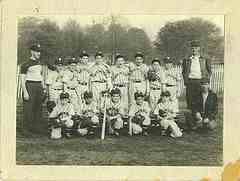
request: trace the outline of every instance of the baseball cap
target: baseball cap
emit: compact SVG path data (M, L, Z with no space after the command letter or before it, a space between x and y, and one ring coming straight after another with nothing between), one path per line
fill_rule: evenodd
M38 52L42 51L41 50L40 48L41 48L40 44L33 44L32 46L31 44L30 50Z
M142 52L138 52L135 54L135 58L139 57L144 58L144 54Z
M116 95L121 95L121 93L120 89L116 88L114 89L112 89L110 93L112 95L110 96L115 95L118 94Z

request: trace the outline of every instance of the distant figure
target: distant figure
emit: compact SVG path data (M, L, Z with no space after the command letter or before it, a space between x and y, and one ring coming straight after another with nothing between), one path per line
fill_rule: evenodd
M186 85L186 97L187 105L188 109L192 110L192 105L196 99L200 92L200 82L202 78L210 80L211 72L211 65L209 61L205 58L201 56L200 51L201 53L201 47L199 42L197 41L192 41L191 44L192 55L188 58L183 60L182 71L185 87Z
M213 130L217 125L216 117L218 110L218 101L216 93L209 89L209 80L207 79L202 79L201 84L201 92L198 96L193 105L193 116L195 120L195 124L194 127L195 129L199 128L203 128Z

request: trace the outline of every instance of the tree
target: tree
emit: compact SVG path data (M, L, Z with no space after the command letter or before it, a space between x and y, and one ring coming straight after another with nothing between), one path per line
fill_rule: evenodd
M190 54L190 42L193 40L199 40L203 49L204 55L219 61L223 61L224 39L219 28L214 24L208 21L204 20L200 18L189 18L191 19L172 22L168 22L164 27L159 30L158 35L154 43L155 46L159 53L161 57L169 56L173 58L177 63Z

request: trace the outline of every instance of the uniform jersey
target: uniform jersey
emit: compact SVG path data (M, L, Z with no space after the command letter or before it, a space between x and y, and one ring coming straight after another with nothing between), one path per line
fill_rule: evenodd
M132 63L129 64L130 74L130 80L134 82L142 81L146 80L147 76L148 69L147 65L143 64L142 64L139 66L136 65Z
M143 112L144 114L149 115L151 110L149 105L148 102L145 101L141 104L143 105L139 105L135 104L131 105L129 112L129 116L133 116L137 113L139 112Z
M59 72L55 71L53 71L49 70L48 75L46 80L46 84L49 85L50 85L51 88L56 89L61 89L63 88L62 85L63 87L62 76Z
M124 65L125 66L120 67L116 66L112 66L111 68L112 80L113 85L119 85L119 86L123 85L127 85L128 83L129 68L128 67Z
M178 82L179 80L180 82L181 76L177 70L176 68L171 68L169 69L165 69L166 80L166 84L168 85L172 85L176 86Z
M107 110L112 108L118 111L116 112L121 115L124 115L125 113L125 108L121 101L117 102L118 103L113 103L111 100L108 106L107 104Z
M161 110L167 113L172 113L170 114L176 115L177 111L177 109L173 101L167 101L165 102L160 102L156 107L154 111L154 114L159 114L159 110Z
M56 105L53 110L49 116L50 118L54 118L57 117L62 113L64 113L70 116L74 115L75 114L73 106L71 103L66 103L68 104L63 105L60 103Z
M79 110L80 114L84 114L90 112L94 113L98 113L97 107L97 103L93 101L89 104L86 104L84 101L84 103L80 105Z
M81 66L79 66L78 70L77 79L79 83L79 84L83 85L87 85L89 82L90 75L91 71L90 69L91 65L87 64L81 64Z
M152 69L148 70L151 71L154 75L155 73L156 79L157 80L151 81L150 79L149 83L150 89L155 89L159 88L160 89L162 85L162 84L166 83L166 78L165 71L161 69L159 71L155 71Z
M96 64L91 67L91 81L102 82L107 82L107 79L110 78L110 68L107 64L103 63L101 64Z

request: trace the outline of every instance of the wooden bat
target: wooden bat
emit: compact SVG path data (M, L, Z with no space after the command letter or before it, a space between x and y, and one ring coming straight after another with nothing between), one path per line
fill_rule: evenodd
M101 133L101 140L104 140L105 136L106 122L106 110L107 100L107 96L105 92L104 97L105 98L104 102L105 100L104 105L104 112L103 123Z

